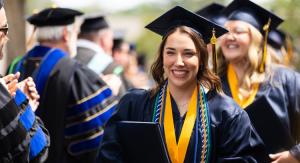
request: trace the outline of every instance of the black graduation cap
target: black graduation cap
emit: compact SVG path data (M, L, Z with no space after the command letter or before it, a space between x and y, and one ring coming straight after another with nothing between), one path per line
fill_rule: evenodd
M264 33L263 27L268 23L270 17L271 22L270 23L270 29L275 29L279 24L283 22L283 20L279 17L273 13L252 2L249 0L235 0L227 6L224 10L223 14L230 20L239 20L244 21L252 25L256 28L262 33Z
M210 4L195 12L195 13L208 19L211 21L223 26L227 19L226 18L223 14L222 16L222 10L226 7L218 3L214 3L214 2Z
M4 4L3 0L0 0L0 8L1 10Z
M283 46L285 46L286 35L283 31L276 29L275 30L271 30L269 33L268 38L268 44L272 46L272 47L276 49L280 49Z
M200 34L205 42L205 43L209 43L212 36L212 32L214 28L216 37L218 37L229 31L224 28L210 21L205 18L185 9L179 6L176 6L165 13L156 19L145 27L146 28L162 36L166 35L168 31L178 26L187 26L191 28Z
M97 31L101 29L108 28L109 26L103 15L99 16L98 14L98 16L90 17L85 18L83 24L82 22L81 29L80 27L81 32L88 32Z
M68 25L74 23L75 19L75 16L78 16L83 14L83 13L76 10L71 9L67 8L61 8L57 7L59 8L47 8L43 10L38 13L34 14L27 19L28 22L38 27L49 26L53 26Z

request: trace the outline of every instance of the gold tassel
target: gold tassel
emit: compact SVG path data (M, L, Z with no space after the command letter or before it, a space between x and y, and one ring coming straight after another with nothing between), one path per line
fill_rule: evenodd
M212 38L211 36L210 42L212 46L212 55L213 59L212 57L213 67L213 71L216 75L217 73L217 56L216 45L217 39L215 35L215 30L213 27L212 34Z
M267 42L269 30L271 22L271 20L269 17L268 22L268 23L264 25L263 29L265 32L264 40L263 45L263 54L261 63L259 68L259 72L262 73L265 71L265 66L267 51Z
M291 37L287 35L286 38L285 42L286 40L287 50L287 55L286 53L285 57L286 55L285 64L287 67L290 63L293 56L293 52L294 54L293 50L293 46L292 42Z

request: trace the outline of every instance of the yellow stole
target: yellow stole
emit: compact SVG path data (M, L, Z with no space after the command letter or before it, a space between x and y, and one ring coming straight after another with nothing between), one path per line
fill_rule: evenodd
M166 96L165 112L164 117L164 128L166 143L169 155L171 159L172 163L183 163L185 159L185 157L189 143L192 133L196 119L197 113L197 98L198 92L197 85L193 93L192 97L189 102L188 106L188 110L184 122L181 133L180 134L178 144L177 143L175 133L173 117L169 87L167 87Z
M239 89L238 80L236 74L232 65L230 63L228 66L227 74L227 78L229 85L232 96L233 99L238 103L240 107L244 109L245 108L252 103L255 99L255 97L257 93L259 88L259 84L254 84L251 90L250 96L247 98L240 98L239 95Z

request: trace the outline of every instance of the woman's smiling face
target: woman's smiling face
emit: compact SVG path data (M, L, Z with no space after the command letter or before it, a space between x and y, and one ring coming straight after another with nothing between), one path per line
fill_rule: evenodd
M225 26L229 32L221 37L220 40L220 45L223 53L226 60L230 62L234 61L238 61L243 58L247 56L248 52L251 42L251 38L249 24L245 22L241 21L228 21L225 25Z
M163 61L164 71L168 79L169 84L182 88L190 86L193 83L197 82L197 75L199 68L199 54L197 54L196 46L191 38L188 34L177 31L168 36L165 45L163 49Z

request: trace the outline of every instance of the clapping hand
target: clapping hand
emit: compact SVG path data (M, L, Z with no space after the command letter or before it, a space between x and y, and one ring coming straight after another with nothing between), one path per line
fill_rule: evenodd
M26 78L26 79L22 81L17 84L19 89L23 92L24 92L28 99L29 99L29 103L32 108L32 109L34 112L37 108L39 104L39 99L40 97L36 89L36 86L32 78L30 77Z
M16 91L18 87L17 86L18 80L20 76L20 73L18 72L15 74L10 74L5 76L1 78L0 77L0 82L7 90L10 94L10 95L14 97L16 95Z

